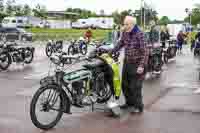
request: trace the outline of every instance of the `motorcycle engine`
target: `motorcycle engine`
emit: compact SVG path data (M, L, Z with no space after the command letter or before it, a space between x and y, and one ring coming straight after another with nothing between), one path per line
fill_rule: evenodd
M19 52L17 51L13 53L13 58L14 62L22 62L23 60L22 54Z

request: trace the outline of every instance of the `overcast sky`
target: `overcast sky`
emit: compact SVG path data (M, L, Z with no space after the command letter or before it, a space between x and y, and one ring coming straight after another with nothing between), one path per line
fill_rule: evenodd
M27 3L32 6L32 7L38 3L39 3L46 6L48 10L64 10L69 7L75 8L75 7L88 9L94 11L99 12L102 8L106 13L110 13L116 10L120 10L119 11L126 9L133 9L131 10L139 9L141 1L142 0L15 0L19 2L17 3L23 3L21 4ZM176 19L180 20L184 18L186 16L185 9L186 8L191 8L193 4L197 3L198 1L200 4L200 0L145 0L148 4L152 5L157 11L159 13L158 16L165 16L163 15L169 16L170 19Z

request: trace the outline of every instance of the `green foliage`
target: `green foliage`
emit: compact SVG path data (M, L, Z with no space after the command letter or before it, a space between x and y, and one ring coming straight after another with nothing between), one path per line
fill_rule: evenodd
M46 7L38 4L32 11L33 11L35 17L45 18L46 20L47 16L47 12Z
M163 25L170 23L170 18L169 20L168 16L163 16L159 21L158 19L158 24Z
M27 16L31 15L32 10L29 5L25 4L23 8L23 13L26 17Z
M58 39L68 39L66 40L74 38L76 39L80 37L81 36L83 36L86 30L70 29L53 29L37 28L30 28L32 29L27 29L27 31L31 32L35 35L33 35L34 40L41 40ZM109 31L110 33L110 30L92 30L93 35L93 39L97 40L101 40L105 39L108 34Z
M13 16L14 15L15 7L14 8L15 1L13 0L7 0L6 5L6 14L10 15L8 16Z
M3 12L4 10L4 4L3 6L4 0L0 0L0 12Z
M200 4L195 4L195 6L192 10L191 18L192 22L191 20L193 26L194 25L200 24ZM188 22L190 21L189 14L184 20Z

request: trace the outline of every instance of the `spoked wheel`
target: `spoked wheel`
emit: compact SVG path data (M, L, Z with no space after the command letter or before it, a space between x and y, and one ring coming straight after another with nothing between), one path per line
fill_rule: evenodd
M82 43L81 50L82 55L86 55L87 53L87 44L84 43L83 45Z
M25 49L24 53L25 51L25 58L24 63L29 64L33 61L34 55L34 50L29 49Z
M160 62L160 60L158 56L154 56L154 58L153 67L156 72L161 71L162 66L162 62Z
M68 55L74 55L74 49L73 45L70 45L68 48Z
M50 57L52 55L53 51L52 50L51 43L48 43L46 46L46 47L45 51L47 56Z
M2 52L4 53L0 53L0 69L5 70L10 66L11 62L12 62L11 57L7 52Z
M33 123L36 127L41 129L46 130L53 128L59 121L61 118L63 114L64 105L63 100L64 99L59 91L59 89L57 86L53 85L49 85L49 86L39 88L38 90L33 97L30 107L30 113L31 119Z
M95 86L97 92L96 92L98 97L97 102L98 103L104 103L108 101L112 95L112 91L109 83L105 80L104 75L103 73L100 73L97 78L96 81L96 86L95 84L96 88Z
M104 82L104 86L100 91L99 90L97 94L98 96L97 103L104 103L108 101L111 97L112 95L112 91L110 85L106 82L105 84Z

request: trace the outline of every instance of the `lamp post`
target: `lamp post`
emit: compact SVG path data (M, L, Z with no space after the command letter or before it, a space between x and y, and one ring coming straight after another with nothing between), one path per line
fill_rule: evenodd
M189 16L189 20L190 26L192 23L192 17L191 19L192 13L189 8L186 8L185 11L188 15Z

